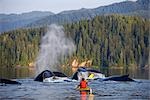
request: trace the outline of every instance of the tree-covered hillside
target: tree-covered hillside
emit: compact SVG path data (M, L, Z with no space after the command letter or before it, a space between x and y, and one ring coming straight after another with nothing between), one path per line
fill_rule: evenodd
M43 28L36 29L36 28L34 29L21 29L4 33L0 35L0 66L6 66L10 67L18 65L23 65L21 66L28 65L28 63L29 63L34 61L38 53L39 49L40 40L42 35L45 33Z
M149 27L150 23L147 19L143 19L138 17L134 17L130 16L130 17L125 16L114 15L110 16L98 16L91 20L87 20L79 21L79 22L67 25L65 29L69 31L68 33L74 40L77 47L76 53L75 55L82 59L88 58L89 59L93 59L95 65L106 67L109 66L131 66L131 65L143 67L148 64L149 50L149 40Z
M129 66L131 65L143 67L148 64L149 50L149 26L150 22L148 19L144 19L139 17L127 16L114 15L111 15L107 16L97 16L90 20L82 20L78 22L70 24L65 24L64 27L65 30L67 35L73 39L76 46L76 50L73 55L73 56L78 58L79 60L88 59L92 59L93 61L93 65L98 66L104 67L115 66ZM40 40L44 33L46 33L44 28L36 28L34 29L20 29L13 31L8 32L1 35L0 36L0 66L17 66L15 65L27 66L30 62L34 62L39 50Z

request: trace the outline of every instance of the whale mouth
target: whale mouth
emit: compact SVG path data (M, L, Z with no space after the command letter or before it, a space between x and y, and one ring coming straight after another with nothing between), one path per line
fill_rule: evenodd
M54 70L54 72L47 70L46 70L42 72L34 79L34 81L45 82L51 82L57 80L58 82L58 80L62 81L63 80L67 80L68 78L66 77L68 76L61 72L55 72Z
M82 67L78 68L78 69L74 74L72 78L72 79L77 80L82 80L80 79L84 78L88 80L95 80L99 78L100 79L104 79L105 77L105 75L98 71L91 69L87 69L83 67Z
M46 78L42 81L45 82L52 82L56 83L57 81L57 83L60 82L66 82L64 81L68 82L71 82L72 80L67 77L59 77L55 76L57 77L52 77Z

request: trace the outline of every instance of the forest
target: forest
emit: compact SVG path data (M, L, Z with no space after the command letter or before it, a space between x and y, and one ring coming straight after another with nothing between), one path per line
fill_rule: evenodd
M72 38L75 44L76 48L76 50L71 57L68 57L67 62L68 63L70 62L69 59L77 57L80 61L87 59L91 59L93 62L92 66L105 67L144 67L148 65L149 53L150 48L149 47L149 29L150 21L147 19L139 17L134 16L114 15L116 14L112 15L109 15L97 16L92 19L88 20L82 20L77 22L66 24L63 25L66 36ZM3 32L0 36L0 66L9 67L14 67L19 65L22 66L28 66L29 63L34 62L38 54L39 50L40 42L41 38L46 32L46 27L39 27L37 28L33 28L19 29L7 32Z

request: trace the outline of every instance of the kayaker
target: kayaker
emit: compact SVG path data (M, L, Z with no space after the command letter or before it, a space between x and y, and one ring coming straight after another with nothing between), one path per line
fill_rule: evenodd
M82 80L81 80L79 85L78 85L76 89L79 89L81 94L83 93L81 92L87 92L85 93L89 92L91 95L92 93L92 89L88 87L88 82L84 79L86 78L82 78Z
M87 88L88 86L87 82L83 77L82 79L79 86L81 87L79 88Z

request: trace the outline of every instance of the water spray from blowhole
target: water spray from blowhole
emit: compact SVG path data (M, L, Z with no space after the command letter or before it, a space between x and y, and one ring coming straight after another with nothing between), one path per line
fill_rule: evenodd
M58 26L58 25L53 24L49 26L48 26L46 34L42 37L41 42L39 54L36 60L36 74L38 74L43 71L45 70L58 71L60 70L58 69L60 69L58 65L60 64L60 60L63 60L65 57L70 56L74 52L75 48L74 44L72 39L67 37L65 34L64 30L62 26Z

